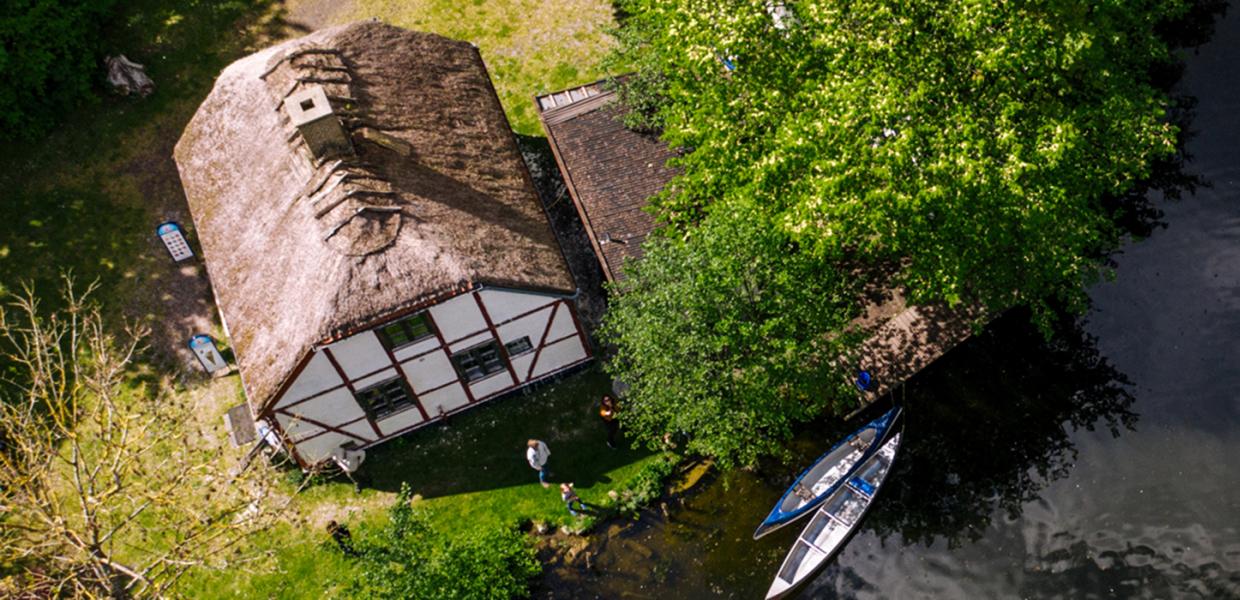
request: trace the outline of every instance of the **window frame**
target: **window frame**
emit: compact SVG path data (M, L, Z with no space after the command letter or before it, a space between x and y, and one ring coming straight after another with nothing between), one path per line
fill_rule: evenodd
M375 328L376 335L387 349L392 351L412 345L437 336L437 330L427 311L421 311L386 323ZM395 343L387 330L395 327L401 327L403 333L407 340L399 344ZM425 327L426 332L419 336L412 336L413 331L408 324L415 320L420 320Z
M401 376L397 375L358 390L354 393L354 399L368 416L376 421L390 417L418 406L416 398L407 382ZM380 397L384 399L386 404L392 407L384 412L377 411L367 394L386 387L394 382L403 394L404 402L399 404L389 401L387 393L381 393Z
M507 372L510 367L503 348L498 339L493 338L483 342L450 354L449 359L462 382L468 385L487 379L497 374ZM476 358L483 374L474 378L470 378L467 373L466 368L461 365L460 358L469 354L471 358L488 346L494 349L498 368L489 372L484 368L485 362Z
M504 344L504 348L505 352L509 358L520 356L533 352L535 349L529 336L522 336ZM523 350L515 352L511 346L520 342L524 342L526 346Z

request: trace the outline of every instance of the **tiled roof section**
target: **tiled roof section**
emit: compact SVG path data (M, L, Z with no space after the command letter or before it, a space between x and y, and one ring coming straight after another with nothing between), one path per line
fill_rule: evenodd
M537 97L537 101L544 127L568 187L607 277L612 280L624 278L620 267L626 258L640 259L642 243L655 226L654 218L643 210L649 197L659 192L677 172L665 166L674 153L656 137L635 132L625 128L621 120L624 109L615 99L613 92L603 89L600 81L588 85Z

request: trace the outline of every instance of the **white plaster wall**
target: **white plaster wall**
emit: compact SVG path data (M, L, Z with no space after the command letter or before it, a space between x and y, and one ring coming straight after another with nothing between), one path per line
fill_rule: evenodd
M512 378L507 369L501 371L483 379L474 382L470 384L470 389L476 399L480 399L490 395L498 391L513 387L514 383Z
M357 421L341 428L369 442L377 439L359 404L342 384L339 375L322 352L315 351L305 368L277 404L277 408L329 390L333 391L288 409L291 413L334 425ZM429 394L423 393L457 379L447 351L439 350L439 338L432 337L394 351L410 384L433 421L441 411L452 412L469 404L464 388L459 384L448 385ZM541 339L557 297L540 293L487 289L479 292L493 323L502 323L520 314L541 308L528 316L497 327L500 344L528 336L535 349ZM398 375L393 367L358 380L391 363L375 331L362 332L328 346L357 390ZM444 339L450 341L470 333L481 332L453 344L449 352L456 352L492 339L472 294L462 295L428 309ZM543 349L532 379L584 359L587 354L579 338L573 337ZM303 459L312 464L325 458L338 446L358 440L333 431L296 444ZM485 398L517 387L507 369L469 386L474 398ZM425 422L415 406L380 421L378 425L385 437ZM276 416L291 441L318 433L322 428L278 412ZM577 332L568 305L555 309L555 319L546 340L553 340ZM535 351L512 358L512 367L523 384Z
M494 324L499 324L515 316L535 309L555 301L556 297L538 293L509 290L484 289L479 293Z
M496 328L502 341L507 343L522 337L529 336L532 347L537 347L546 326L547 320L555 308L548 308ZM566 307L561 306L556 313L566 312Z
M373 440L377 439L375 433L368 420L363 420L340 428L343 430L367 440ZM340 443L346 443L352 439L345 437Z
M457 378L457 374L452 366L446 353L442 351L436 351L414 360L402 363L402 369L405 373L409 383L416 393L432 389Z
M351 442L360 443L353 438L333 432L326 434L297 444L297 450L303 460L310 464L317 463L328 458L335 449L344 444Z
M577 331L577 328L570 311L565 307L561 307L561 309L556 313L552 327L547 337L548 342L553 341Z
M442 408L444 412L449 412L467 404L468 400L462 387L458 384L454 384L420 397L430 418L436 418Z
M517 374L519 381L524 382L528 380L527 375L529 371L529 367L536 353L534 350L525 354L516 357L511 360L513 367ZM537 345L537 340L532 340L533 344Z
M486 323L471 294L463 294L429 308L436 325L440 327L440 333L447 342L460 337L486 328Z
M281 428L288 437L288 439L293 441L316 434L324 430L320 427L281 413L276 413L276 417L279 423Z
M325 356L321 352L314 351L308 364L277 403L276 407L294 402L328 389L342 385L341 379Z
M371 376L353 382L353 386L355 390L360 390L389 379L397 377L398 375L394 367L383 370Z
M542 351L532 377L536 377L568 365L585 358L586 354L579 337L572 337L546 347Z
M391 435L411 426L415 425L423 420L420 413L415 406L406 409L378 421L378 426L385 436Z
M433 349L439 347L440 343L437 337L433 335L422 340L394 350L393 354L399 362L414 356L424 353Z
M331 425L336 425L364 416L364 412L347 389L341 388L297 405L284 409L288 413L296 416L300 416Z
M462 340L456 343L451 344L450 349L451 353L455 353L493 339L492 335L489 331L485 331L478 334Z
M354 335L329 345L332 354L345 373L352 381L391 363L375 332L369 330Z

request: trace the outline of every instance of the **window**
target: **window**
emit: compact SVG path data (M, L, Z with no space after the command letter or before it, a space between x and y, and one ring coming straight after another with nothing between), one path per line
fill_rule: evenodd
M435 334L428 318L423 312L409 317L405 318L382 327L379 331L380 338L389 349L394 349L422 340Z
M474 381L503 370L506 368L497 344L493 341L453 354L451 359L461 377L467 381Z
M505 349L510 357L523 354L532 350L532 345L528 336L526 336L505 344Z
M400 378L393 378L356 392L359 404L376 419L382 418L414 405L408 389Z

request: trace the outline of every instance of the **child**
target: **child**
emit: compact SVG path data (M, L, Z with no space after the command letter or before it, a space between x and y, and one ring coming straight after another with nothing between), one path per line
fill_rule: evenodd
M571 483L562 483L560 487L562 498L570 514L574 516L582 516L578 511L586 511L586 504L578 497Z

